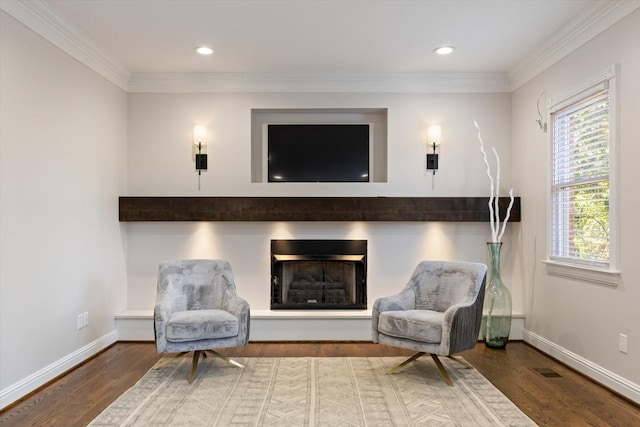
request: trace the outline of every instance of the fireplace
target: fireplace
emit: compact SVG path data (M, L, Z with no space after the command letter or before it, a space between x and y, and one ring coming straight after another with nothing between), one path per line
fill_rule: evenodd
M367 309L366 293L366 278L367 240L271 240L271 309Z

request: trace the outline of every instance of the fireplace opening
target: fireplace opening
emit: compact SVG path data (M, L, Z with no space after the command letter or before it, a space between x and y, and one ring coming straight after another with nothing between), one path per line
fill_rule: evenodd
M271 240L271 309L366 309L366 274L367 240Z

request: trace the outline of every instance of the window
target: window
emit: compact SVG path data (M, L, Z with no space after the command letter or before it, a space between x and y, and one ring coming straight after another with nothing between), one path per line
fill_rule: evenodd
M609 91L605 88L582 100L552 114L552 138L553 142L552 159L552 214L551 253L553 258L560 258L566 261L582 262L604 267L608 266L610 235L609 197Z
M615 263L615 212L615 201L612 195L613 183L614 113L614 88L615 68L611 67L563 96L553 97L548 104L551 129L551 188L550 247L549 260L573 266L601 270L613 270Z

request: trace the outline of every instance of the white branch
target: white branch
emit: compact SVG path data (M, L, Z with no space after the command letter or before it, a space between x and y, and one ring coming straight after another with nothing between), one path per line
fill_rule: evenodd
M497 233L500 228L500 218L499 203L500 181L501 171L500 162L500 158L495 147L492 147L492 150L495 156L496 160L496 170L497 168L496 177L496 183L494 204L495 204L494 208L495 222L495 232ZM493 236L495 241L499 242L500 240Z
M484 145L479 126L475 120L474 124L478 132L477 134L480 142L480 150L483 156L484 162L486 166L486 171L490 181L490 196L488 204L490 215L490 224L492 235L492 241L496 241L497 235L496 236L497 231L494 222L495 222L494 215L493 203L494 199L494 183L493 178L490 171L490 165L489 165L486 153L484 149Z
M500 234L498 236L498 240L496 241L500 242L501 241L505 231L507 222L508 222L514 202L513 189L510 189L509 194L510 198L510 202L507 209L506 215L504 220Z
M507 209L505 218L501 225L499 206L499 199L500 177L501 173L500 164L500 158L495 147L491 147L495 156L497 165L495 187L493 176L492 178L490 167L484 147L484 143L481 134L480 128L476 121L473 122L478 132L477 134L480 144L480 148L486 168L486 172L490 182L490 196L488 204L490 216L490 223L492 238L492 242L497 243L501 241L505 231L507 222L510 218L511 211L514 203L513 189L509 190L510 201Z

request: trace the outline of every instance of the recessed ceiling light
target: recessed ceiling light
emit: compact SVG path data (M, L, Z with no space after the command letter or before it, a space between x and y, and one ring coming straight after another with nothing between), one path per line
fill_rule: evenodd
M201 55L209 55L213 54L213 49L210 48L205 46L203 46L195 48L196 52Z
M437 48L433 50L433 52L438 55L447 55L451 54L454 50L455 48L452 46L442 46Z

